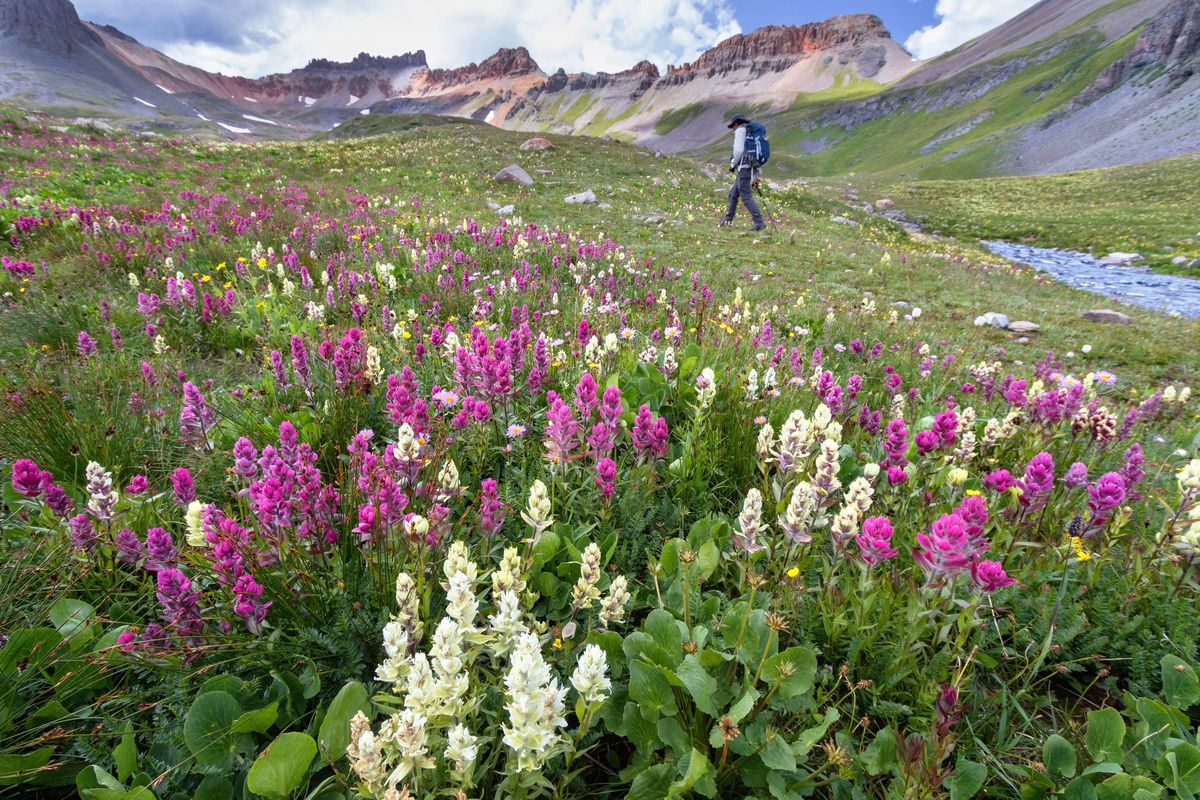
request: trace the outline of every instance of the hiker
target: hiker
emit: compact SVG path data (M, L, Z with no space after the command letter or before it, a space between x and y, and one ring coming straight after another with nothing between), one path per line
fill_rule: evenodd
M727 126L735 131L734 137L733 154L730 164L730 172L735 173L735 180L728 194L728 202L725 215L720 225L725 228L731 224L735 215L739 198L753 219L753 231L760 231L766 227L759 207L753 196L752 190L761 178L759 166L754 162L746 147L747 134L751 125L751 121L741 114L736 114Z

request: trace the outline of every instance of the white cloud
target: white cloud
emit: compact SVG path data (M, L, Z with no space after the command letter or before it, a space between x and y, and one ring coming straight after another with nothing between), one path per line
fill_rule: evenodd
M934 25L926 26L914 32L905 42L906 48L920 59L927 59L939 55L998 26L1035 4L1038 0L938 0L935 11L939 21Z
M561 66L570 71L619 71L645 58L661 66L694 59L701 51L740 31L729 0L436 0L365 0L352 4L326 0L270 0L254 4L250 17L239 12L243 4L234 0L125 0L78 0L80 11L123 28L176 59L211 70L253 76L296 68L316 57L345 61L363 51L386 56L424 48L431 67L455 67L482 60L501 47L524 46L547 73Z

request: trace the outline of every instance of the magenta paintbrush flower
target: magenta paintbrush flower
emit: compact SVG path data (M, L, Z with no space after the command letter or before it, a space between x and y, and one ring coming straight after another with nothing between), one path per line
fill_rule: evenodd
M982 591L991 592L1016 584L1016 581L1008 576L1000 562L992 560L985 560L972 565L970 570L973 581Z
M889 519L884 516L868 517L863 523L861 533L856 537L856 541L862 552L863 560L872 567L896 556L898 551L892 545L893 527Z

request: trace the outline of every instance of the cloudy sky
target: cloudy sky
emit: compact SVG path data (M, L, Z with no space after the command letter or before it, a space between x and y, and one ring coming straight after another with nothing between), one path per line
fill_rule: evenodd
M883 18L894 36L920 58L933 57L989 29L1034 4L1035 0L435 0L360 0L354 3L318 0L74 0L81 17L114 26L184 62L225 73L254 76L296 68L315 56L345 61L360 52L391 55L423 48L432 67L452 67L483 59L502 46L525 45L544 70L564 67L569 71L618 71L646 58L661 66L688 61L723 38L770 24L800 24L852 12L873 12Z

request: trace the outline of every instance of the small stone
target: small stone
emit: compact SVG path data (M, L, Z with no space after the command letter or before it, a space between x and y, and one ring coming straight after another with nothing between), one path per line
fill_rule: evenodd
M513 205L510 204L496 209L497 213L502 216L507 216L513 214L515 209Z
M642 220L646 225L659 225L662 221L662 216L656 213L647 214Z
M597 208L603 210L609 210L613 207L607 203L599 203Z
M858 227L861 225L857 221L849 219L843 216L837 215L832 217L831 216L831 221L853 227Z
M912 304L908 301L900 300L901 301L896 301L890 304L891 307L900 308L907 308Z
M571 204L587 204L596 202L596 196L590 189L583 192L570 195L564 198L566 203Z
M974 321L975 326L980 327L989 325L999 329L1006 329L1009 325L1009 319L1006 315L996 312L988 312L977 317Z
M1189 260L1188 257L1180 255L1173 258L1171 263L1176 266L1180 266L1188 263Z
M512 182L527 186L533 185L534 181L532 177L521 167L515 164L511 164L503 169L495 175L493 180L497 182Z
M881 198L875 202L875 207L880 210L890 210L894 208L895 204L893 200L886 198Z
M1020 344L1026 344L1030 341L1029 337L1021 336L1016 339L1015 341Z
M1007 326L1009 330L1020 333L1037 333L1040 329L1040 325L1029 321L1013 321Z
M554 149L555 146L548 140L542 137L533 137L523 142L518 148L523 151L541 151Z
M489 198L487 201L488 206L493 210L500 210L500 204L493 199Z
M1084 320L1100 324L1116 324L1127 325L1132 323L1133 319L1124 313L1108 309L1100 309L1096 310L1090 310L1082 312L1081 316Z

